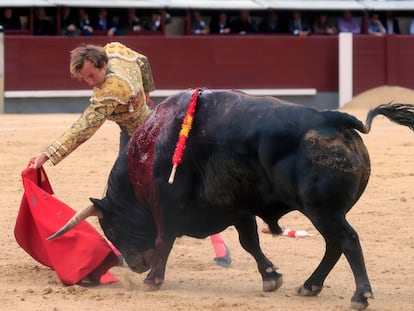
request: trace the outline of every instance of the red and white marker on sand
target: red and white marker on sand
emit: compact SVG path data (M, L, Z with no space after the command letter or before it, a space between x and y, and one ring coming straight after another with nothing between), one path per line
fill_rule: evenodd
M303 230L292 230L288 228L282 228L282 236L293 237L298 238L303 237L307 237L312 236L312 235ZM263 228L262 231L263 233L267 233L271 234L271 231L267 228Z
M299 237L306 237L311 236L310 234L303 230L297 230L285 229L281 229L283 230L282 233L283 236L294 237L298 238Z

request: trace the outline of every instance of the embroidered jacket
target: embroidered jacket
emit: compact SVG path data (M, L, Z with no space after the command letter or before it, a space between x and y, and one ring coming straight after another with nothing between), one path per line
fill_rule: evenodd
M44 151L51 162L55 165L62 160L84 142L90 138L107 119L116 122L119 126L127 129L129 135L131 136L135 130L147 117L151 113L146 104L145 94L154 90L154 85L150 66L146 57L117 42L107 44L104 48L109 58L108 65L108 72L103 83L99 88L95 87L93 91L93 95L90 99L90 104L80 116L67 131Z

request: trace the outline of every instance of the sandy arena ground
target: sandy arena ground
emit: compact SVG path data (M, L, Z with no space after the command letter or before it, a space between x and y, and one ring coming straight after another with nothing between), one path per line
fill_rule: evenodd
M159 292L143 292L142 281L145 275L134 274L126 267L115 267L110 271L120 278L120 282L102 286L63 286L53 271L35 261L17 245L13 233L17 213L23 192L20 174L27 165L29 158L55 139L77 118L77 114L38 115L0 115L1 161L0 231L1 235L0 270L0 309L20 311L131 310L251 310L316 311L347 310L355 288L352 272L343 256L326 280L324 289L318 297L301 297L296 295L296 290L314 270L323 255L324 241L308 220L298 213L292 213L280 220L283 226L298 230L306 230L314 236L305 238L274 237L260 233L263 250L284 275L284 284L278 291L271 293L262 293L262 283L254 260L241 248L234 228L228 228L222 234L232 252L233 262L229 269L221 268L213 262L214 253L209 239L199 240L186 237L178 239L169 259L164 285ZM414 232L411 228L414 211L414 133L405 127L399 126L380 116L374 120L372 131L363 137L370 152L372 163L372 175L366 191L347 217L359 234L375 298L370 301L369 310L383 311L414 310ZM118 145L118 127L108 121L92 138L56 167L47 164L45 168L54 189L56 197L76 209L88 205L88 197L102 197L109 171L116 157ZM357 96L343 110L364 120L369 107L394 100L414 103L414 91L395 87L382 87ZM89 220L99 230L96 220ZM259 230L265 226L259 219Z

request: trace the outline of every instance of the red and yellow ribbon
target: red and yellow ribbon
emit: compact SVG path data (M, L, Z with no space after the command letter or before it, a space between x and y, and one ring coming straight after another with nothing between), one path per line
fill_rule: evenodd
M182 123L180 133L179 131L179 136L174 153L172 159L173 167L168 181L171 185L173 183L176 171L179 164L181 164L183 156L186 146L186 142L190 132L192 126L194 115L196 108L197 100L199 92L199 88L196 88L193 93L189 104L187 108L187 111Z

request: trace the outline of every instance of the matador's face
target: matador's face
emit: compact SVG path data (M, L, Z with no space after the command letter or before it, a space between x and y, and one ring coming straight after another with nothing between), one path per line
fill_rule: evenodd
M101 68L97 68L92 62L87 60L88 61L85 61L83 66L78 72L78 77L82 80L86 82L89 86L96 87L100 87L104 81L107 69L107 64L106 64Z

